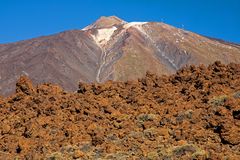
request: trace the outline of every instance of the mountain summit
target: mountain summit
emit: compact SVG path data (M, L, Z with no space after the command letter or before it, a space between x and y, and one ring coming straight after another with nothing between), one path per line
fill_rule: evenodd
M102 28L106 28L111 27L115 25L120 25L126 23L125 21L115 16L111 16L107 17L103 16L101 17L94 23L89 26L88 26L82 30L94 29L93 28L97 29Z
M158 74L172 74L185 65L196 64L209 64L218 60L224 63L240 63L240 45L231 43L220 40L209 38L162 23L156 22L126 22L114 16L102 17L92 24L81 30L76 30L66 31L58 34L7 44L0 44L0 94L7 95L11 93L15 90L13 86L20 75L27 75L36 83L50 82L59 84L68 90L76 90L79 81L86 82L103 82L108 80L121 81L131 80L143 77L148 71Z

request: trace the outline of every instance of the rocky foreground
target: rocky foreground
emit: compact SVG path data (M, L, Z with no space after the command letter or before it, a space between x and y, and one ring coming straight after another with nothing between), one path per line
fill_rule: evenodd
M185 67L172 76L165 76L159 77L148 72L146 77L137 81L121 82L107 82L103 84L79 84L79 89L77 93L67 93L58 86L50 84L44 84L33 87L31 81L25 77L21 77L16 84L16 94L6 98L0 98L0 159L92 159L137 159L141 160L162 159L240 159L240 64L223 65L219 61L208 67L201 66L197 67L193 66Z

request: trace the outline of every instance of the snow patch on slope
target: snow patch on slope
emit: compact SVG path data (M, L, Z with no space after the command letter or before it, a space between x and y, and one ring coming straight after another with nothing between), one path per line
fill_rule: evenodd
M95 34L91 34L91 35L96 43L97 43L100 48L102 48L110 39L111 41L111 38L115 30L119 29L118 28L114 26L106 28L103 28L97 29L97 33ZM131 27L144 25L145 24L149 22L134 22L126 23L125 21L121 24L123 24L123 28L124 28L121 33L125 31L127 29ZM88 30L94 27L94 25L89 25L91 26L88 26L82 29L84 31Z
M134 26L144 25L145 24L149 22L129 22L131 23L127 23L122 27L126 29L131 27Z
M111 37L113 34L115 30L116 30L118 29L114 26L110 28L107 28L99 29L98 28L97 33L96 35L92 35L93 38L98 45L101 46L105 45L111 38Z

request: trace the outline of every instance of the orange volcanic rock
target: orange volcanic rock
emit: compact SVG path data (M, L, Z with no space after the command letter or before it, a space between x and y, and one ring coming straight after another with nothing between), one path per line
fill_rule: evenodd
M35 92L34 89L32 82L25 76L21 76L17 82L16 85L16 93L23 93L29 95L34 93Z
M182 68L170 76L158 76L149 72L145 77L134 81L120 82L109 81L101 84L97 83L91 84L79 83L79 89L77 93L66 92L58 86L47 83L33 87L29 79L22 77L18 80L16 89L17 93L9 97L0 99L0 159L116 159L240 159L240 153L240 84L240 64L223 65L220 61L206 67L202 65L198 67L193 65Z

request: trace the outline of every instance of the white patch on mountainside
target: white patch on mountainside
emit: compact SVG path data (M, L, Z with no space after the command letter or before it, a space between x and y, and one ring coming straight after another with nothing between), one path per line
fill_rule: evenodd
M125 29L129 28L133 26L143 25L149 22L131 22L129 23L128 23L123 26Z
M111 38L115 30L117 30L117 27L113 26L112 27L104 28L97 29L97 34L93 34L91 35L96 43L97 43L100 48L102 48ZM144 25L145 24L149 22L133 22L127 23L124 21L122 22L124 30L121 32L123 32L127 29L131 27ZM82 29L84 31L91 29L95 26L94 25L90 25Z
M107 28L99 29L98 28L97 33L96 35L92 35L92 36L96 43L100 46L102 46L108 42L113 34L115 30L116 30L118 29L114 26L110 28Z

